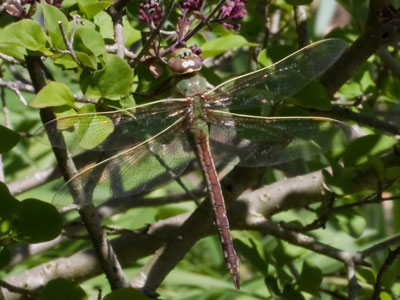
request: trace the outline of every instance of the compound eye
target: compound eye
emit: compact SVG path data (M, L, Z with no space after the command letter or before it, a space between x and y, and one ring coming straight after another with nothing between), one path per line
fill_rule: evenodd
M177 55L178 57L182 59L185 58L185 50L182 50L178 52Z

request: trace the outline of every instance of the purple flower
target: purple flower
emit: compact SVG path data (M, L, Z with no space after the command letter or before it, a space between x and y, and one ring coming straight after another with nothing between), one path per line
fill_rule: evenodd
M198 48L197 45L194 45L190 46L191 51L195 54L199 56L201 55L202 51L202 49Z
M185 14L186 14L190 11L200 11L203 4L203 0L186 0L184 1L179 3L179 9Z
M159 26L158 25L160 22L164 15L164 14L161 7L159 2L154 0L144 2L140 3L139 15L139 19L149 25Z
M234 0L232 1L228 1L226 5L222 6L220 11L215 21L215 22L222 23L224 27L228 28L229 29L234 29L239 30L240 28L240 24L233 24L230 22L235 21L242 19L247 13L247 11L245 7L245 0Z

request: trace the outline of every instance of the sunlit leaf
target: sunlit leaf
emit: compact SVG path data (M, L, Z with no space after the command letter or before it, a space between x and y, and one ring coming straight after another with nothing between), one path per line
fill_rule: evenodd
M225 51L239 47L248 46L257 46L257 44L249 42L246 39L239 35L232 35L234 34L217 38L203 44L202 47L202 57L208 57L215 56L225 52Z
M80 27L75 31L74 45L74 49L88 54L89 55L93 55L96 57L103 54L105 51L105 44L103 38L100 33L93 29L85 27Z
M66 49L65 43L61 34L61 31L58 22L60 22L65 32L67 32L68 26L68 20L61 10L54 6L55 5L50 5L46 3L42 3L41 6L43 14L45 25L49 33L52 45L60 49Z
M41 108L57 106L66 105L70 106L74 106L74 97L71 92L68 86L60 82L52 81L43 88L39 92L29 105L36 108Z
M130 91L133 81L133 74L132 70L126 61L116 55L111 54L107 54L104 58L105 65L103 69L92 73L86 73L82 74L82 83L85 93L89 98L93 98L101 96L110 99L118 100L126 96Z
M6 27L0 31L0 44L8 44L15 45L34 51L39 51L46 52L46 44L48 40L47 36L44 31L41 25L37 22L33 20L29 19L24 19L17 22L11 24Z
M112 0L78 0L76 1L81 11L83 11L86 15L88 19L91 19L101 11L107 8L111 5L112 5Z
M386 151L390 150L393 146L397 144L396 139L389 136L375 134L371 135L364 136L353 141L349 144L345 151L343 155L343 160L346 166L358 166L364 164L368 162L368 156L378 155Z

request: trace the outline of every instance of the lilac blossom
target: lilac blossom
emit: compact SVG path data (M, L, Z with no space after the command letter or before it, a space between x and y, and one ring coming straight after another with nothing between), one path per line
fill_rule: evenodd
M161 6L159 2L154 0L144 2L140 3L139 15L139 19L144 22L150 25L158 26L164 15L164 13Z
M217 17L214 21L215 22L222 23L226 28L231 29L240 29L240 24L231 23L232 21L236 21L242 19L247 13L247 11L245 7L245 0L234 0L232 1L228 1L226 5L222 6L222 7Z
M179 9L185 14L186 14L190 11L200 11L202 7L203 3L203 0L186 0L184 1L179 3Z

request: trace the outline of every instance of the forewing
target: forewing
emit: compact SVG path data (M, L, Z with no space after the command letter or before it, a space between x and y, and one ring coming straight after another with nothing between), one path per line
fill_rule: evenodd
M344 50L346 46L345 42L339 39L329 39L314 43L294 53L271 66L234 78L223 83L209 92L205 98L208 100L208 104L211 109L222 109L229 108L230 110L249 109L257 107L267 104L274 104L296 93L319 76L337 60Z
M188 164L194 157L186 135L185 118L181 117L166 129L160 132L152 138L128 150L123 151L81 172L65 184L56 194L53 199L53 204L58 207L62 207L74 204L80 205L89 201L93 201L95 205L102 203L112 198L119 198L137 194L154 188L180 175L186 168ZM77 186L83 188L82 199L73 199L70 193L70 189Z
M62 117L47 123L33 134L35 139L46 144L50 144L47 136L50 135L57 137L60 133L65 139L60 139L56 138L52 140L52 145L60 148L95 150L101 151L108 150L117 150L122 149L130 145L134 145L144 141L155 135L172 124L188 111L185 99L167 99L116 111L107 112L78 114Z
M332 149L336 146L347 144L353 135L352 128L339 121L332 119L320 117L277 117L273 118L248 116L215 111L209 111L210 123L210 141L212 154L219 160L226 164L237 164L242 166L255 167L281 164L299 158L307 158L317 154L323 153Z

